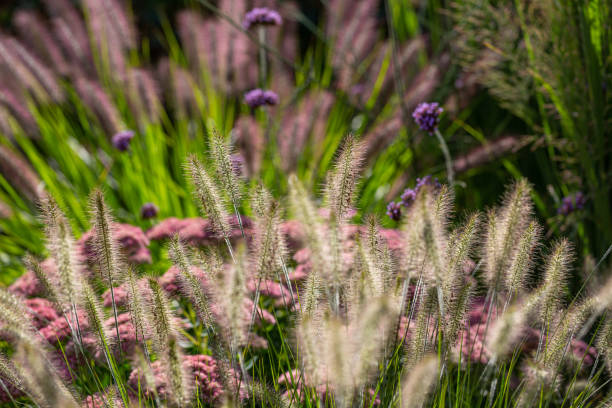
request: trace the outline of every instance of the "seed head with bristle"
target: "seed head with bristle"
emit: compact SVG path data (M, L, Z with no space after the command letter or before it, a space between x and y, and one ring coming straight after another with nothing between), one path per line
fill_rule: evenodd
M531 187L525 179L521 179L505 195L502 206L498 209L489 213L485 239L484 252L483 256L487 281L489 287L498 292L503 288L507 272L518 249L517 243L523 236L531 221L532 207L530 196Z
M235 165L232 161L231 156L231 150L229 145L219 131L213 127L210 139L210 150L212 159L215 165L215 169L217 177L226 193L229 197L230 201L234 206L238 207L241 196L241 186L235 170Z
M194 194L200 205L203 211L208 217L214 230L223 237L228 238L230 233L230 227L227 218L226 212L223 206L221 196L213 180L205 169L202 163L194 156L188 158L188 168L194 188Z
M90 208L92 216L92 223L94 231L94 251L96 256L96 260L100 269L100 273L103 278L108 280L108 285L112 286L122 280L125 270L116 241L113 236L114 221L108 207L105 202L103 194L101 190L96 190L91 194L90 201Z
M179 270L182 290L193 303L200 319L205 326L210 327L214 324L213 318L210 307L210 295L206 293L201 283L192 271L192 267L185 249L181 243L178 236L174 236L170 243L169 253L172 260Z
M66 310L70 308L74 308L78 303L78 293L80 293L82 284L82 265L79 258L70 226L66 218L59 208L57 204L50 196L46 196L41 202L41 209L45 223L45 227L47 242L47 248L51 256L55 261L57 267L57 271L59 283L60 300L65 303L61 306Z
M518 244L518 247L510 263L508 271L505 278L505 286L510 298L515 292L523 290L526 286L528 281L530 272L534 264L534 254L540 241L541 233L541 229L536 221L532 221L524 232Z
M554 246L551 253L548 257L544 273L544 280L541 287L539 313L542 322L549 322L562 305L563 294L566 287L569 271L569 267L573 258L573 254L570 242L564 239L557 242Z
M435 356L431 356L425 358L407 373L402 383L401 392L401 408L419 408L423 407L427 397L438 377L439 371L439 361Z
M358 141L353 135L349 134L345 139L340 155L339 155L333 170L327 182L326 189L326 199L334 217L339 221L343 221L348 211L353 204L358 178L365 151L362 142Z
M55 369L49 362L49 358L44 347L37 346L27 342L20 342L15 356L13 360L19 371L23 373L23 379L28 393L38 406L43 407L55 407L78 408L80 407L74 396L66 386Z
M270 201L264 211L264 215L255 217L255 229L254 250L253 257L255 261L255 273L258 278L267 279L271 278L274 279L274 273L280 269L282 260L284 256L280 251L284 250L283 244L279 241L282 237L280 229L280 213L279 204L275 201Z

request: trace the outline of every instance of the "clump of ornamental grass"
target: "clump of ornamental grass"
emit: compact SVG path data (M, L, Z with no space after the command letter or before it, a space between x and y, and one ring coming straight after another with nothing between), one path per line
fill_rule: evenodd
M231 146L217 133L212 133L210 169L192 156L187 164L195 196L217 237L227 246L227 255L213 247L196 248L176 235L168 243L168 255L178 272L178 303L171 302L162 284L152 276L140 277L140 272L123 259L113 233L114 220L100 190L92 193L93 262L83 263L67 218L49 197L42 202L48 250L56 268L44 268L33 256L26 259L45 295L69 327L69 340L82 366L80 375L91 379L97 398L126 405L138 398L140 406L192 406L200 402L198 386L184 361L193 347L211 352L224 393L215 402L229 406L260 404L279 407L319 399L339 407L372 405L420 407L428 404L430 391L440 392L452 373L485 357L479 384L489 389L487 399L508 391L492 374L510 360L521 368L521 385L507 398L528 407L539 394L555 402L556 389L574 387L571 370L576 370L574 344L593 331L602 357L608 362L611 341L609 317L593 325L612 305L609 282L591 296L587 294L567 305L566 292L573 252L567 240L555 242L542 261L538 260L542 229L532 215L529 184L520 179L509 190L499 207L488 211L486 219L478 212L467 214L460 223L453 219L453 193L448 187L425 183L412 197L398 232L381 228L375 216L366 216L364 225L351 224L361 156L361 141L348 135L326 184L321 207L293 174L289 179L289 206L300 227L301 247L308 250L308 272L299 284L292 283L289 255L295 249L286 242L283 205L261 186L248 196L231 163ZM2 391L17 390L41 406L77 406L83 395L59 374L51 355L55 350L28 319L29 309L19 297L5 290L0 291L0 322L17 352L12 359L0 359L0 370L13 372L2 377ZM283 397L257 370L251 345L256 333L254 318L267 312L264 306L289 315L294 327L277 326L282 348L289 350L286 361L295 376ZM289 285L289 297L281 290L283 303L262 302L259 284L272 281ZM126 309L136 343L132 355L123 355L119 320ZM133 366L143 381L135 391L126 381L124 365ZM468 322L479 303L485 316L474 330ZM240 211L246 207L253 211L248 230L242 224ZM108 308L101 307L100 289L110 290ZM231 212L246 240L237 242ZM477 356L462 346L472 347L478 341L480 348ZM109 381L102 383L96 373L104 369ZM586 381L595 385L603 369ZM190 327L178 323L181 310ZM123 304L116 298L120 287L125 294ZM65 356L71 376L77 375ZM66 343L56 343L65 355ZM595 372L599 358L590 366ZM484 287L485 299L478 296Z

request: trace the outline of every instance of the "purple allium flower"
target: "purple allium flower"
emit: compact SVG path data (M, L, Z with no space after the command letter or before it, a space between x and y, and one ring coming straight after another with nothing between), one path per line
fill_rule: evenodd
M399 221L401 217L401 207L402 203L400 202L390 202L387 206L387 210L386 214L392 219L396 221Z
M145 219L149 219L155 217L158 213L159 209L158 208L155 204L151 203L146 203L144 204L143 204L140 210L141 216L141 218Z
M567 215L577 210L580 210L584 208L586 204L586 197L582 192L578 191L572 196L567 196L562 199L561 204L557 211L558 214Z
M134 132L129 130L125 130L117 133L113 136L112 141L113 146L120 151L126 151L129 147L131 139L134 137Z
M438 189L441 188L441 185L437 178L433 178L431 175L427 175L422 178L417 178L416 180L416 184L415 189L417 192L424 186L430 186L434 188L434 189Z
M586 204L586 198L584 194L580 191L579 191L575 194L574 198L574 202L576 209L580 210L584 208Z
M278 96L275 92L268 90L263 90L258 88L250 91L245 94L245 101L250 108L256 108L260 106L267 105L272 106L278 104L279 100Z
M404 207L409 208L415 200L417 195L418 191L417 189L413 189L407 188L407 190L406 188L401 196L401 202Z
M282 19L279 13L274 10L270 9L266 7L260 8L253 8L251 11L247 12L243 21L243 28L248 29L256 25L279 25L282 23Z
M443 107L442 109L437 102L430 103L424 102L425 103L420 103L414 111L412 115L415 121L419 126L423 130L432 133L436 130L439 122L439 117L443 111Z

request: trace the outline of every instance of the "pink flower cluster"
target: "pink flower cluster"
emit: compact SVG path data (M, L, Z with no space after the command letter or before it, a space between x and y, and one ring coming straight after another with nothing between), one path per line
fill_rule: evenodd
M205 355L190 355L184 357L183 365L189 374L190 379L194 381L200 397L202 401L210 403L218 402L224 393L224 389L217 361L212 357ZM128 384L134 389L138 389L139 383L144 389L145 396L152 396L153 386L161 399L166 398L168 391L168 381L160 361L156 361L151 364L151 368L155 379L155 384L146 384L144 377L138 369L133 370L129 377ZM246 398L247 394L245 389L241 389L241 398ZM238 378L236 373L232 369L231 374L234 378Z

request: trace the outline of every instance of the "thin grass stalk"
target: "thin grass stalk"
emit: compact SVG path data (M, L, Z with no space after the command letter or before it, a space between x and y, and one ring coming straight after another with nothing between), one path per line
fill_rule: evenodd
M452 160L448 147L444 139L439 130L435 127L434 134L436 135L445 159L446 168L447 172L447 178L451 189L454 189L454 172Z

